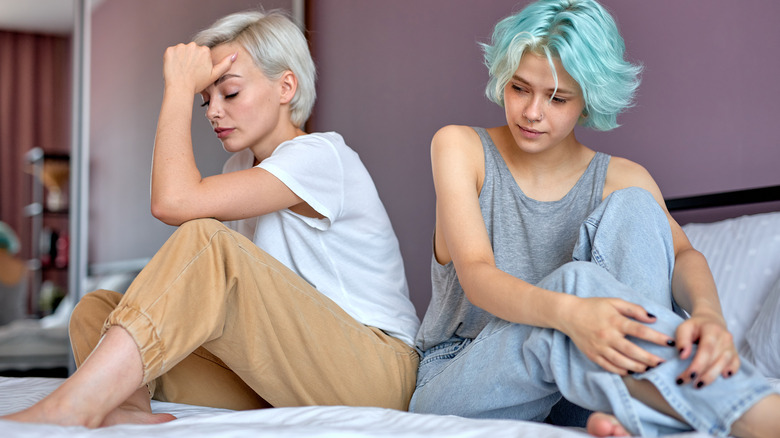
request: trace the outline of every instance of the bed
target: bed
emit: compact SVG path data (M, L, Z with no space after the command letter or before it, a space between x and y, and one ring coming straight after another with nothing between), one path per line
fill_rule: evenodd
M206 436L301 437L382 437L387 436L424 437L528 436L546 438L571 438L588 436L583 430L521 421L467 419L451 416L424 415L379 408L333 406L322 406L245 411L232 411L188 405L152 401L153 411L171 413L179 419L166 424L150 426L124 425L100 429L21 424L0 420L0 436L5 437L94 437L127 436L196 437ZM740 352L766 375L774 387L780 392L780 270L780 185L764 188L668 200L667 205L675 216L683 210L708 209L747 203L768 205L772 211L753 213L707 223L687 223L684 228L695 247L704 253L713 271L726 317ZM16 378L0 377L0 415L20 410L45 396L61 383L63 379L49 378ZM691 432L674 436L688 438L706 438L706 434Z

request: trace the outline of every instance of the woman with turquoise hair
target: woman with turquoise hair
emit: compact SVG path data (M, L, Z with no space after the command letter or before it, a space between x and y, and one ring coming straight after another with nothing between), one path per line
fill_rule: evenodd
M666 209L659 188L646 169L631 161L597 152L577 140L573 127L578 124L602 131L616 128L618 114L631 105L639 83L640 66L625 61L623 40L613 19L599 3L587 0L542 0L497 23L491 43L484 46L486 64L491 74L486 95L505 109L507 125L488 129L459 126L444 126L432 139L432 166L437 199L432 273L433 297L415 342L422 355L416 390L409 409L416 412L543 421L562 397L593 412L586 425L592 435L656 435L694 429L715 435L772 436L779 428L780 398L749 364L741 362L724 321L712 275L702 254L695 250Z

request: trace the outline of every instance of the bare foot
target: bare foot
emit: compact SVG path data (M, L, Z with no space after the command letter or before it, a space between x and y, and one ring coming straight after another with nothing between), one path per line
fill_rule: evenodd
M106 416L100 427L104 427L119 424L157 424L175 420L175 416L166 413L156 414L142 410L132 406L121 406ZM29 409L6 416L0 418L4 420L22 422L43 423L65 425L85 425L90 428L90 425L73 418L69 420L65 418L56 418L43 414L37 410L31 410Z
M594 436L601 437L606 437L613 436L624 437L631 436L619 422L615 416L600 412L594 412L588 419L586 427L588 433Z
M122 405L107 415L100 427L104 427L119 424L156 424L168 422L177 419L173 415L165 413L155 414L131 405Z
M45 398L33 405L21 411L0 417L0 419L18 422L56 424L66 426L90 426L88 418L76 412L70 412L66 409L60 409L56 403L52 403L50 399ZM93 428L97 424L92 424Z
M58 424L68 426L72 426L85 425L74 418L56 418L38 410L34 409L27 409L1 417L0 419L10 421L30 423L41 423Z

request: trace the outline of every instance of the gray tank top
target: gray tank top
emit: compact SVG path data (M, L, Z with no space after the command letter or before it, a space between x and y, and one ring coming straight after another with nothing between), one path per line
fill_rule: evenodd
M482 141L485 159L485 176L479 199L482 214L493 249L496 267L533 285L570 260L581 222L602 202L603 189L610 155L597 152L586 170L572 189L560 200L549 202L538 201L528 197L522 192L486 130L482 128L474 128ZM453 263L441 265L432 257L432 298L417 336L415 344L418 349L425 351L454 337L474 339L494 316L470 303L467 299L457 277Z

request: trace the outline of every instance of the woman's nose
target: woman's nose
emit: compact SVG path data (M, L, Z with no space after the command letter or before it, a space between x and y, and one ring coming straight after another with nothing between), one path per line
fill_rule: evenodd
M543 117L543 109L545 102L543 98L538 96L535 96L529 100L525 108L523 115L527 118L529 122L540 121Z
M211 121L213 121L222 117L222 110L221 106L217 101L217 99L212 98L209 103L206 113L206 117Z

